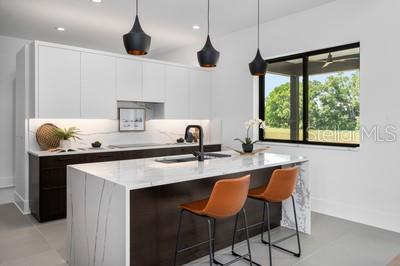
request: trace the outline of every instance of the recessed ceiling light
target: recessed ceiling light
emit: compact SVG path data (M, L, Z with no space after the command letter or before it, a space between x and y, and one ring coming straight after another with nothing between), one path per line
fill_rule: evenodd
M63 27L56 27L56 30L62 32L66 31L65 30L65 28Z
M97 3L101 3L103 1L101 0L91 0L92 2Z
M193 24L192 29L196 30L200 29L200 26L198 25L194 25Z

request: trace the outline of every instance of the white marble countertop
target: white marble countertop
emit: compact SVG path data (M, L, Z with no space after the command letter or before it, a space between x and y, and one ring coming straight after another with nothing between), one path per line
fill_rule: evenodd
M143 146L139 146L141 144L137 143L138 146L126 148L118 148L110 146L99 148L74 148L73 147L74 151L63 152L37 151L28 151L28 153L38 157L51 156L61 156L68 155L85 154L92 153L113 152L125 151L138 150L152 149L169 148L174 148L183 147L198 146L198 143L169 143L156 145L154 144L149 145L144 143ZM218 144L209 144L207 143L203 145L220 145Z
M107 162L84 164L67 166L70 169L75 169L83 172L123 186L127 189L130 190L181 182L223 175L259 169L308 161L305 157L262 152L255 155L240 155L233 151L219 152L232 155L232 157L210 159L203 162L196 161L167 164L155 161L161 158L177 158L190 156L191 155L184 155L142 159Z

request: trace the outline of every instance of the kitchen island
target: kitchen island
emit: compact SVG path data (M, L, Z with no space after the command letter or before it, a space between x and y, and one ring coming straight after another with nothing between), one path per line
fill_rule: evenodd
M174 253L177 224L179 213L178 208L179 204L208 197L215 182L221 179L238 177L251 173L251 187L259 186L267 183L274 169L299 165L300 173L296 189L295 198L297 205L299 228L301 232L310 233L310 196L307 158L263 152L253 155L239 155L234 152L224 152L228 157L208 159L203 162L194 161L171 163L170 157L131 160L75 165L67 167L67 205L68 251L67 256L69 265L147 265L171 265ZM182 229L182 241L187 244L206 240L207 225L203 219L185 216ZM276 227L280 225L294 228L291 203L271 204L271 224ZM215 245L218 250L230 245L232 235L234 219L226 219L217 224L218 228ZM248 199L246 206L250 224L260 222L262 215L262 204ZM207 246L201 246L180 256L179 264L190 262L207 254ZM256 236L261 230L253 227L249 233ZM173 158L189 157L187 156L173 156ZM243 239L243 235L237 238Z

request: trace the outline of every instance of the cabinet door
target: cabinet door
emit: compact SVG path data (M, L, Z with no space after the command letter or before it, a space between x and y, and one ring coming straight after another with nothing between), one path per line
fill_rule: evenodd
M80 118L81 112L81 104L80 100L81 86L80 81L81 77L80 60L80 52L76 51L45 46L39 46L37 58L38 62L38 86L37 90L38 96L38 112L35 116L39 118Z
M101 119L117 119L117 113L116 90L115 87L116 82L115 67L115 58L113 57L88 53L82 53L82 77L81 102L82 118Z
M165 100L165 66L161 64L147 62L143 62L143 101L148 102L163 103Z
M190 119L211 119L211 72L200 70L192 70L190 77Z
M67 197L66 188L57 188L53 189L43 190L40 193L40 222L44 222L67 217L66 216L66 199Z
M165 119L188 119L190 115L189 112L189 88L190 84L189 79L189 70L182 67L166 66L166 96L164 108L164 115Z
M137 61L126 59L120 58L116 58L116 80L117 100L122 101L142 101L143 98L142 93L142 63Z

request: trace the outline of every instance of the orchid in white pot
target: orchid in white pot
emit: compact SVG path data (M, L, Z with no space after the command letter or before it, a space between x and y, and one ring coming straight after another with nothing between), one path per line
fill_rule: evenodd
M250 132L250 129L254 128L256 126L261 129L265 130L267 126L266 125L265 121L262 120L258 118L254 118L256 119L252 119L245 122L246 136L244 140L243 140L239 138L235 138L234 140L240 141L242 144L243 151L246 152L251 153L253 150L253 145L259 140L251 140L253 139L249 136Z

